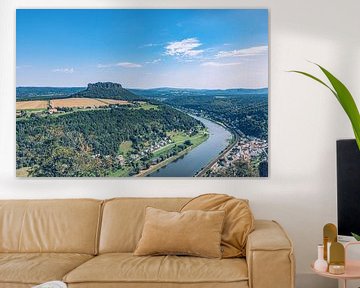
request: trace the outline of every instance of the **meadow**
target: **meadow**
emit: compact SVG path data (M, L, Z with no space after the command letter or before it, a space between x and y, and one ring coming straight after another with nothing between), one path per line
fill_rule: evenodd
M25 110L29 110L53 108L84 108L91 107L95 108L102 107L106 107L110 105L130 105L129 101L124 100L110 99L85 98L84 98L67 98L63 99L42 100L20 101L16 101L16 111Z

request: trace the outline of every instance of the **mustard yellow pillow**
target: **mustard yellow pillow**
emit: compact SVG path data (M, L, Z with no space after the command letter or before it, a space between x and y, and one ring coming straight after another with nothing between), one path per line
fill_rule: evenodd
M221 236L225 213L224 211L207 211L191 210L183 212L170 212L150 207L146 208L145 220L141 237L134 252L135 256L156 255L187 255L211 258L221 258Z
M222 254L222 258L242 257L246 256L246 245L248 234L254 230L254 218L249 206L247 200L237 199L231 196L223 194L205 194L194 198L184 205L181 211L196 210L216 211L220 210L226 213L222 235L221 247L223 252Z

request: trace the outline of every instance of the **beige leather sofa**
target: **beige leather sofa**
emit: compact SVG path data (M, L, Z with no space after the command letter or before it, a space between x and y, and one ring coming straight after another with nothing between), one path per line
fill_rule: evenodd
M265 220L256 220L256 230L249 235L246 258L226 259L210 259L182 256L151 256L141 257L133 256L132 253L141 235L145 207L150 206L173 211L180 209L189 199L181 198L118 198L102 201L89 199L65 200L4 200L0 201L0 288L28 287L51 280L62 280L72 288L94 287L145 288L240 288L244 287L261 288L294 288L294 260L291 242L282 228L276 222Z

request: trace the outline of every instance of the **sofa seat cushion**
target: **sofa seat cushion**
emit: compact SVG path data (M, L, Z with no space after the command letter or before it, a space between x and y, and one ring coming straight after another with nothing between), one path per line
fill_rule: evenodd
M33 284L27 284L11 283L1 283L0 281L0 288L30 288L34 287Z
M78 266L92 258L93 256L85 254L59 253L0 253L0 285L5 283L32 284L38 284L54 280L62 280L63 276Z
M247 285L248 276L247 265L244 259L209 259L197 257L181 256L135 256L130 253L112 253L98 256L78 267L65 276L63 280L68 283L99 283L103 282L114 283L118 282L131 283L194 283L231 283L244 281Z
M186 283L173 283L167 282L157 283L141 282L143 283L127 282L128 283L120 282L115 282L109 283L111 282L81 283L74 283L68 284L68 288L129 288L249 288L247 281L242 281L240 282L208 282ZM21 287L3 287L5 288L19 288ZM3 288L1 285L0 283L0 288Z

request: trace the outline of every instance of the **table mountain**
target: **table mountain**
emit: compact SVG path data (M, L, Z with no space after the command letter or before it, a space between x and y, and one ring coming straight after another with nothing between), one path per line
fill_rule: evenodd
M99 82L95 83L89 83L86 89L71 95L71 97L82 98L99 98L110 99L131 100L139 100L140 97L126 89L122 87L122 85L117 83L109 82Z

